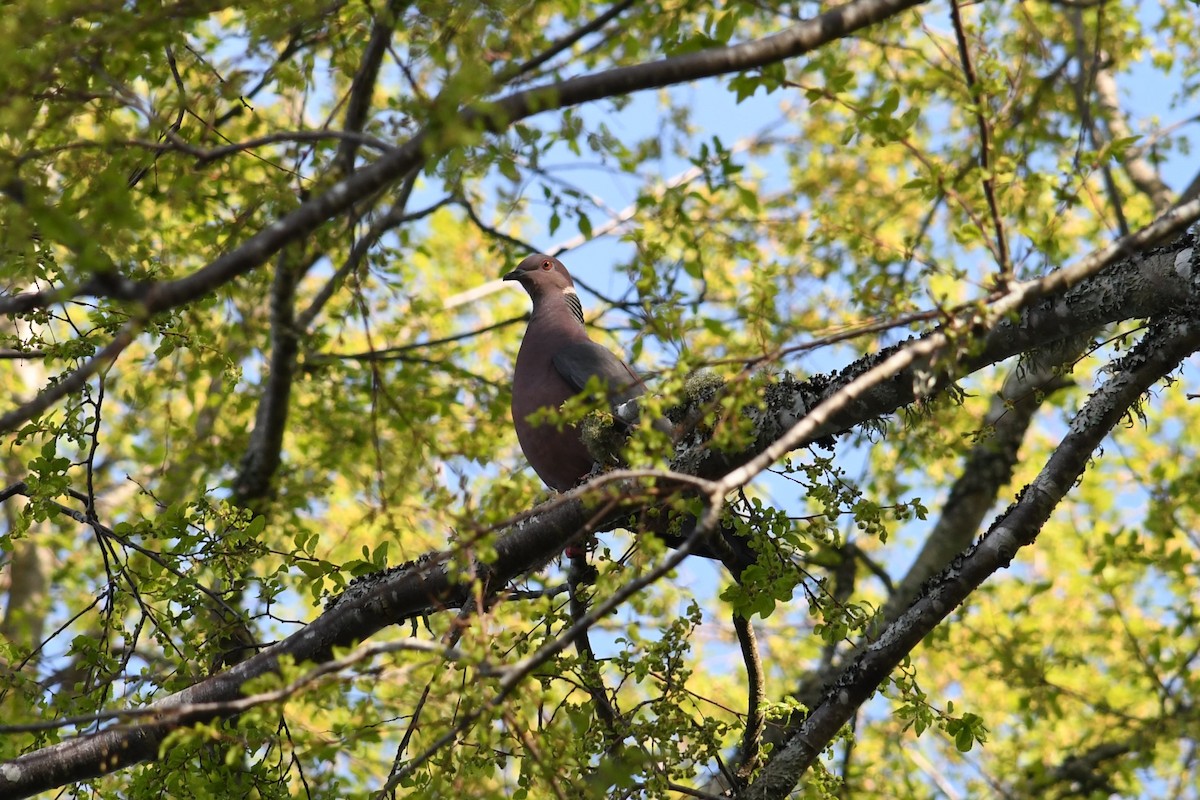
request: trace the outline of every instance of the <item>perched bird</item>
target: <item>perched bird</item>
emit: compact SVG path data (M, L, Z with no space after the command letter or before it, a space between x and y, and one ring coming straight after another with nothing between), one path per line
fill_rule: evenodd
M642 395L646 388L636 373L616 355L589 338L584 322L582 306L569 273L559 259L543 254L533 254L502 278L519 282L533 301L533 310L518 353L513 377L511 410L518 440L527 460L544 483L559 491L570 490L593 470L594 460L575 425L556 426L553 422L530 423L529 416L544 408L556 410L567 400L583 391L592 377L600 379L612 407ZM693 551L702 556L724 560L736 576L757 557L741 537L726 533L724 537L733 551L733 558L723 558L703 542ZM676 544L686 534L663 535L669 544Z
M537 253L524 260L503 278L519 282L533 300L533 310L516 360L511 409L518 440L529 463L545 484L561 492L571 489L592 471L594 460L575 425L558 427L552 422L531 423L528 416L542 409L558 409L565 401L583 391L593 376L599 378L611 405L618 405L644 393L644 385L634 371L608 349L590 340L584 324L582 306L569 273L559 259Z

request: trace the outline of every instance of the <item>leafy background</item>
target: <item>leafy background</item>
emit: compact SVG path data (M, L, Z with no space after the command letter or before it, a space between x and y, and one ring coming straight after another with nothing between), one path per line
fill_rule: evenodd
M494 281L530 250L566 247L596 339L625 354L667 399L700 367L736 379L746 365L805 376L836 369L938 323L951 306L981 300L1008 274L1025 279L1059 268L1196 194L1194 3L988 2L960 8L970 80L946 3L923 5L785 63L534 115L488 133L464 112L533 85L762 38L823 9L808 3L465 3L86 4L14 2L0 20L7 48L0 52L0 228L4 293L93 285L107 290L10 313L0 326L5 407L16 409L126 335L120 354L40 413L24 415L3 440L4 484L24 486L4 501L0 700L10 725L60 720L60 725L4 733L0 749L9 758L97 728L96 711L143 706L296 631L353 577L448 547L461 566L486 555L496 526L545 497L510 432L508 385L528 299ZM566 650L497 703L495 666L516 663L571 624L562 564L525 575L515 597L460 616L448 610L375 637L381 651L238 717L176 732L155 763L68 789L107 796L372 796L384 789L429 796L678 796L683 784L715 793L723 764L737 762L747 683L730 616L729 577L715 565L692 558L592 629L599 665ZM1110 441L1031 548L970 598L904 663L795 791L809 797L1195 796L1197 534L1193 370L1155 394ZM800 568L751 587L773 721L782 725L816 671L863 636L938 526L939 514L1006 412L987 413L1004 380L1028 367L1009 362L825 447L799 451L745 488L742 510L758 507ZM371 193L243 274L152 313L120 281L166 281L194 274L421 132L421 168ZM1037 473L1106 367L1140 332L1135 320L1079 342L1062 379L1017 397L1037 400L1011 479L997 486L972 527L955 531L959 549ZM601 535L592 597L604 598L664 555L656 543L618 531ZM761 383L735 379L716 431L738 442L740 409L756 403ZM620 713L605 720L585 688L599 677ZM610 18L543 62L537 57L610 10ZM248 691L285 686L305 669L287 666ZM662 451L638 440L630 461L661 465ZM454 641L455 660L405 644ZM484 716L441 747L438 740L477 708Z

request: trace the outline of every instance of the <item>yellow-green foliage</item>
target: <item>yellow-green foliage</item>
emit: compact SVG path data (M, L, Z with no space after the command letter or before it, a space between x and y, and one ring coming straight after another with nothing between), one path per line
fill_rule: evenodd
M474 603L386 629L328 674L294 663L246 687L264 702L229 720L174 731L155 761L76 787L97 797L374 797L390 785L397 797L683 797L681 785L716 796L723 763L736 769L747 704L745 669L730 617L734 608L754 618L766 677L769 756L782 728L820 698L813 676L879 633L878 619L966 475L965 456L994 437L993 400L1015 358L842 436L796 451L728 498L739 534L772 546L736 587L716 563L692 557L602 615L584 640L556 650L511 687L505 677L574 624L560 562L483 596L472 560L491 558L502 526L546 497L512 435L508 383L529 299L498 278L527 252L566 243L594 339L624 355L648 380L641 419L671 421L628 433L593 396L546 415L562 425L580 420L601 465L696 470L783 433L806 409L774 406L810 377L818 390L855 359L947 321L951 308L988 299L1008 267L1022 280L1064 266L1163 210L1150 177L1165 173L1167 196L1194 179L1162 168L1196 149L1197 64L1194 1L960 3L974 79L968 87L946 4L925 4L785 62L629 96L622 92L513 121L497 111L499 98L534 85L768 37L828 4L636 2L578 41L565 39L608 8L583 2L134 3L15 0L0 16L0 297L61 287L65 296L0 317L0 415L86 368L86 378L0 438L7 497L0 522L0 706L13 729L0 735L2 760L96 729L90 714L147 706L299 630L354 578L445 548L458 583L481 590ZM1113 436L1038 538L915 650L794 790L800 797L1195 796L1200 487L1194 371ZM190 277L337 193L338 181L412 145L419 164L240 270L151 315L137 286ZM1014 472L962 536L965 545L1039 472L1106 365L1139 334L1131 321L1066 366L1074 385L1046 398L1021 444ZM661 541L611 530L598 535L587 596L594 608L669 556ZM290 384L279 441L263 449L265 400L276 377ZM646 483L647 502L701 505L660 480ZM124 331L132 338L113 360L90 361ZM978 350L959 330L946 367ZM1127 109L1106 108L1096 90L1108 80ZM388 45L366 57L381 25ZM347 133L349 108L367 108Z

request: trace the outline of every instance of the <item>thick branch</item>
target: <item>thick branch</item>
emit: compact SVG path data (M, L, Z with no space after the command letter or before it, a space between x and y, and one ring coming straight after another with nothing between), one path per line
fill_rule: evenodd
M761 751L761 742L765 727L765 715L763 709L766 699L765 694L763 665L758 649L756 636L751 621L744 616L736 615L732 619L747 672L747 701L746 724L740 746L740 754L743 762L738 774L749 775L757 766Z
M1035 480L1022 492L1017 502L995 522L983 539L936 578L923 595L838 676L789 743L739 797L783 798L793 790L802 775L851 716L910 651L988 577L1010 564L1019 548L1032 544L1053 510L1081 476L1094 450L1151 386L1177 368L1183 358L1200 348L1200 323L1193 308L1154 323L1139 345L1114 368L1112 378L1091 397L1072 422L1070 431Z
M278 258L270 296L271 352L262 394L258 405L255 424L233 488L233 502L238 505L252 504L268 496L270 484L280 463L283 438L285 432L299 346L299 331L295 325L295 292L297 284L312 262L312 258L293 250L286 251Z
M687 54L640 65L616 68L518 92L476 109L463 110L455 119L455 128L476 126L494 134L531 115L601 99L761 67L800 55L920 4L925 0L855 0L765 39ZM83 295L141 301L151 314L171 309L208 293L260 265L287 244L301 239L363 198L384 189L423 161L433 130L425 129L403 144L255 234L243 244L190 275L163 283L139 283L103 275L70 291L63 288L0 298L0 313L21 312Z
M445 571L446 554L433 554L418 563L390 573L369 586L349 592L327 612L298 633L233 668L154 704L163 711L156 724L112 730L72 740L23 756L0 768L0 798L24 796L155 757L162 738L176 727L211 718L188 710L190 704L235 699L246 680L274 670L277 658L286 653L298 661L327 659L332 648L362 641L383 628L418 615L460 606L470 597L471 583ZM972 371L1043 343L1094 329L1097 324L1133 316L1150 315L1200 302L1200 290L1192 286L1198 262L1190 235L1171 245L1124 261L1066 291L1062 297L1043 299L1027 312L1001 324L988 336L982 353L967 360ZM587 509L581 499L587 486L548 503L495 539L496 561L474 566L476 578L494 588L553 559L569 541L623 520L643 505L636 482L602 494L608 503L599 515ZM823 376L804 384L785 379L768 395L769 412L761 418L759 443L748 452L709 458L700 465L707 470L719 464L748 461L824 398L881 360L877 357L863 360L836 377ZM802 446L834 432L888 414L914 397L915 370L859 394L858 399L796 445ZM907 630L913 618L926 619L929 604L943 595L923 599L891 628ZM881 655L870 649L847 674L861 674L863 658L869 658L877 671L894 650ZM826 726L846 709L841 705L823 712ZM608 474L596 480L607 484L622 477ZM815 742L811 726L805 728L804 741ZM712 489L701 480L694 484L707 493ZM944 385L944 375L932 382ZM961 576L951 585L961 587Z
M366 46L358 69L353 79L344 119L344 126L347 131L361 132L365 126L370 110L372 98L384 55L391 40L395 25L402 3L397 0L390 0L386 10L377 15L374 21L370 38ZM358 143L350 139L342 139L335 161L343 174L349 174L353 169Z
M977 534L985 515L994 506L999 491L1011 478L1020 446L1031 421L1047 395L1072 384L1059 373L1060 362L1019 366L1010 372L1001 390L993 399L984 424L983 438L971 449L964 461L958 480L954 483L938 521L926 536L922 549L888 600L880 619L886 624L897 618L918 595L923 584L969 546Z
M1046 277L1036 286L1023 284L1015 294L1050 292L994 327L977 349L969 349L952 363L915 362L889 380L870 387L795 444L798 448L848 429L867 420L879 418L945 387L952 381L988 365L1057 342L1089 334L1102 325L1127 320L1153 317L1197 301L1193 282L1196 238L1189 234L1170 244L1116 261L1116 255L1126 249L1130 240L1153 241L1166 230L1177 229L1196 218L1200 204L1189 204L1184 215L1160 219L1174 221L1167 226L1154 225L1107 248L1101 262L1090 259ZM834 376L818 376L802 386L791 384L771 402L770 414L760 428L760 441L773 442L819 402L892 355L898 347L855 362ZM695 472L706 477L723 474L755 453L709 454ZM1094 272L1100 262L1111 265L1081 281L1066 274L1083 266ZM962 331L960 345L966 347L967 335Z
M107 271L72 287L0 297L0 313L22 312L83 296L139 301L147 317L204 297L225 284L254 269L288 244L299 241L364 198L384 190L422 163L430 153L453 147L464 127L495 133L526 117L603 98L761 67L797 56L920 4L925 0L855 0L765 39L683 55L650 63L612 69L514 93L489 104L484 102L453 116L455 132L443 147L437 140L438 131L427 127L406 142L255 234L243 244L188 276L167 282L137 282ZM0 432L12 430L63 397L60 385L45 391L31 402L0 417ZM453 117L434 113L435 119Z

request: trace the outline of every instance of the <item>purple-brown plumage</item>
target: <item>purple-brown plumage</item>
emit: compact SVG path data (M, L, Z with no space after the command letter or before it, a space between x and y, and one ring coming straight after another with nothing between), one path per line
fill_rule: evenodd
M529 463L547 486L563 492L574 487L593 470L593 459L575 426L530 422L529 416L542 409L558 410L565 401L582 392L594 376L604 387L609 403L615 406L641 395L646 388L633 370L606 348L590 340L585 327L582 308L569 273L557 258L537 253L525 259L503 279L518 281L533 300L533 311L517 357L513 378L511 410L518 440ZM693 553L723 561L737 578L757 557L744 538L724 527L693 545ZM687 538L695 525L695 518L685 519L674 534L668 530L669 516L655 516L649 530L674 547ZM663 418L653 423L669 430L670 424Z
M533 311L517 357L513 380L512 415L519 442L529 463L548 486L560 491L571 489L592 471L593 461L575 426L557 426L551 422L531 423L528 416L542 409L557 409L568 399L582 392L591 377L597 377L604 386L610 403L619 404L641 394L645 388L632 369L604 347L591 341L584 325L581 306L569 273L558 259L541 253L527 258L503 278L519 282L533 300Z

